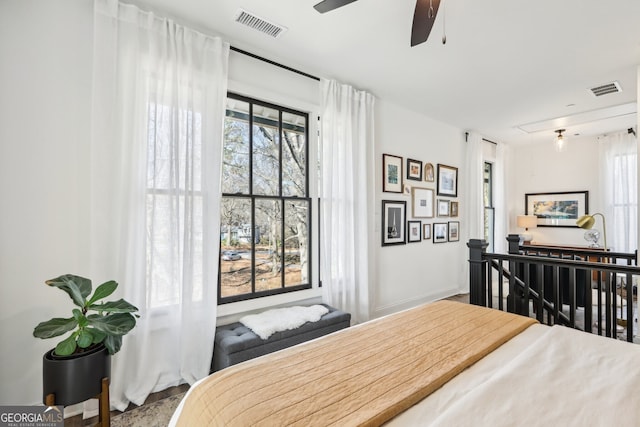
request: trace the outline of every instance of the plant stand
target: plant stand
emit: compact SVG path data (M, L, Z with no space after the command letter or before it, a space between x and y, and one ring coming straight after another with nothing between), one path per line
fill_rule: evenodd
M99 399L99 418L96 427L110 427L110 415L109 392L109 387L110 381L108 377L104 377L101 382L101 392L95 397ZM55 406L55 394L52 393L45 396L45 404L48 406Z

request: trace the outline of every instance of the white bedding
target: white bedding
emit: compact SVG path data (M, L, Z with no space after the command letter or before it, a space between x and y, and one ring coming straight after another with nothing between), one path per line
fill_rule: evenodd
M601 337L559 326L552 327L533 325L473 366L456 377L429 397L390 421L388 426L567 426L640 426L640 346L608 338Z

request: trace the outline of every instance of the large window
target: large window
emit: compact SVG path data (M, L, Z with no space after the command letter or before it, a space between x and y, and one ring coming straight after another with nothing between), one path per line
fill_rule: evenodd
M494 241L495 211L493 200L493 167L492 163L484 162L483 179L483 194L484 216L484 239L489 245L487 249L490 252L494 252Z
M311 287L311 200L309 196L308 159L308 114L268 103L233 94L228 95L224 131L220 245L221 246L219 292L219 303L225 303Z

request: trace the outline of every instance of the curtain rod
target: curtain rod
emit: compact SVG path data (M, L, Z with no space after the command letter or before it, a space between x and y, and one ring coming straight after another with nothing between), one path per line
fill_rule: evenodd
M289 71L303 76L317 81L321 81L319 77L304 72L282 64L276 62L257 55L232 46L231 45L229 49L236 52L270 64L284 69Z
M485 138L482 138L482 142L483 141L493 144L497 146L498 144L496 142L489 140ZM468 141L469 132L465 132L465 142L469 142Z

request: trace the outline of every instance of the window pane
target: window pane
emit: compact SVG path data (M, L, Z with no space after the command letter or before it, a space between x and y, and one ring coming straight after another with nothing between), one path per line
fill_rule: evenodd
M279 119L279 111L256 104L254 105L253 126L253 194L275 196L279 195L280 162L279 131L278 125Z
M249 194L249 134L250 127L248 119L249 117L249 103L229 98L227 100L227 109L224 127L223 161L222 172L222 189L223 193L236 194Z
M307 152L306 131L306 117L289 113L283 113L283 153L282 176L283 196L295 196L302 197L306 196L306 156Z
M247 198L223 197L221 203L221 231L220 235L221 243L220 277L221 297L226 297L250 293L252 292L251 284L252 280L251 233L251 200Z
M256 230L259 230L259 242L256 246L256 291L262 291L281 288L282 284L281 266L282 242L281 202L278 200L266 200L256 200L255 210L256 226Z
M308 233L309 219L309 203L306 201L285 201L285 286L294 286L309 283L308 275L309 245Z
M228 94L225 130L221 221L220 302L224 303L290 291L287 287L298 286L311 287L311 274L309 257L310 213L311 207L307 192L308 148L308 114L297 112L237 95Z

